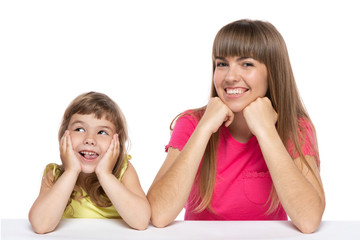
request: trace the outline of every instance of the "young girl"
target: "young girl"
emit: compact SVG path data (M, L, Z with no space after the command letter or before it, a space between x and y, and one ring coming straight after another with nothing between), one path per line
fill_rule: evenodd
M136 229L145 229L148 225L150 218L150 206L140 185L138 177L134 168L129 161L130 157L126 151L126 144L128 137L125 119L119 107L106 95L90 91L75 98L65 111L59 132L60 154L62 165L50 164L46 167L42 181L40 192L29 213L29 220L35 232L40 233L46 233L54 230L62 218L121 218L130 226Z
M213 45L213 73L211 97L206 107L185 112L178 117L169 143L167 147L168 155L148 192L148 197L152 211L152 223L159 227L165 226L175 219L185 205L185 220L287 220L287 215L302 232L309 233L315 231L319 226L325 206L325 197L319 173L319 157L314 127L301 101L296 87L285 43L279 32L270 23L259 21L241 20L226 25L218 32Z

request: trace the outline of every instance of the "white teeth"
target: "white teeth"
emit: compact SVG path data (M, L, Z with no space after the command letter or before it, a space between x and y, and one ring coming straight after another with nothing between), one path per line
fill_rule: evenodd
M241 89L226 89L227 94L232 95L241 94L245 92L245 90Z
M93 152L81 151L80 153L84 155L91 155L89 156L97 155L97 153Z

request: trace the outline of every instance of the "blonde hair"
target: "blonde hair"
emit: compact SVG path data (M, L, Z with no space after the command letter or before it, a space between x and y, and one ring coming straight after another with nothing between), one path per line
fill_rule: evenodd
M250 57L255 59L266 65L267 70L269 87L266 96L270 99L275 110L278 114L277 131L285 146L289 147L288 142L293 143L293 153L289 153L294 157L297 153L300 157L303 164L315 175L312 169L307 162L301 148L306 138L315 140L316 141L311 143L317 163L319 163L319 158L317 146L315 130L307 112L300 98L293 74L285 42L281 35L273 25L267 22L247 20L240 20L231 23L220 29L215 38L213 45L212 57L213 67L213 74L216 68L215 59L219 57L239 56ZM194 211L200 212L207 208L212 212L211 201L215 183L216 169L216 163L217 143L219 136L219 131L212 135L208 143L199 172L195 180L198 192L197 206ZM267 214L274 212L279 207L279 202L274 186L267 202L271 201ZM313 131L314 138L307 136L308 132L302 125L298 123L299 119L305 119L310 125ZM203 114L206 106L198 109L194 109L195 117L199 120ZM211 97L218 97L212 78Z
M59 141L67 129L71 118L75 114L94 114L97 119L105 118L107 120L113 123L118 134L120 146L120 153L112 172L117 178L119 178L123 163L123 162L127 156L127 151L126 144L128 140L128 134L125 117L117 104L105 94L94 92L90 92L79 95L72 101L65 111L58 134ZM77 182L69 200L69 205L71 199L78 200L87 196L83 196L82 191L80 187L83 187L93 203L94 203L100 207L110 207L112 204L100 184L95 173L89 174L80 174ZM63 166L59 166L59 174L61 175L64 171Z

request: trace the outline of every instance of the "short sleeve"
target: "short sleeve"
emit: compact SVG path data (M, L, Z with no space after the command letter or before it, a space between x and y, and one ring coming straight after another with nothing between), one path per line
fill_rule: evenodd
M45 168L43 173L43 177L47 175L48 172L51 171L54 178L54 182L55 181L60 177L62 173L61 166L58 166L60 165L53 163L48 164Z
M309 120L303 119L299 119L299 126L298 133L299 141L301 148L301 150L304 155L313 156L317 157L318 155L318 148L315 134ZM294 153L294 148L293 143L289 140L288 147L288 151L294 159L299 157L299 153L295 152Z
M126 155L122 163L121 169L120 171L119 178L117 179L121 180L124 174L127 169L129 163L129 159L130 160L132 159L131 155Z
M165 151L167 152L169 147L175 148L181 151L186 144L195 129L197 125L197 121L195 117L190 113L188 114L186 113L177 119L177 120L173 130L171 136L169 143L165 147Z

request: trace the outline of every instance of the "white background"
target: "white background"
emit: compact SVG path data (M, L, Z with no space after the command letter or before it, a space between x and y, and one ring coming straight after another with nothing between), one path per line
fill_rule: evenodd
M39 191L43 169L48 162L60 163L58 148L57 133L64 110L74 97L88 91L99 91L107 94L118 103L127 118L131 141L132 162L138 172L142 186L146 192L166 156L164 148L170 137L169 125L173 118L184 110L205 105L208 99L211 79L211 47L216 32L227 23L243 18L266 20L274 24L282 34L287 44L299 91L317 129L320 151L322 176L327 198L327 206L323 220L359 220L360 207L359 180L359 153L360 119L358 103L360 39L359 34L360 15L355 1L228 1L224 0L212 1L49 1L2 1L0 3L0 107L1 189L1 218L25 218Z

